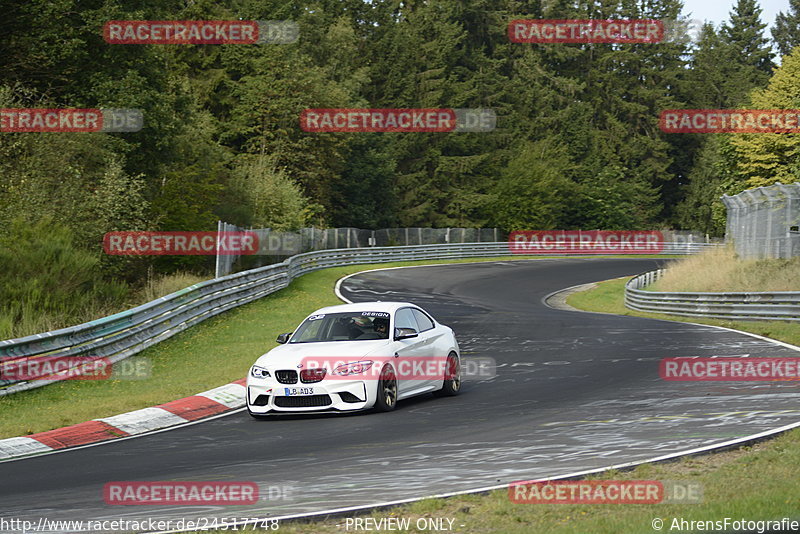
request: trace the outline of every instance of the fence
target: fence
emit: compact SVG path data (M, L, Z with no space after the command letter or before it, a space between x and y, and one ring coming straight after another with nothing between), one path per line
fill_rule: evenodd
M659 279L665 271L661 269L642 274L629 280L625 287L625 306L635 310L676 315L731 319L800 321L800 292L732 292L720 293L664 292L647 291L643 289Z
M113 363L135 354L204 320L282 289L298 276L315 270L344 265L403 261L512 256L507 242L481 243L339 249L298 254L280 263L225 276L200 283L127 311L76 326L17 339L0 341L0 396L45 385L65 378L66 372L55 376L51 380L19 381L4 379L3 368L36 358L104 358L106 362ZM661 254L692 254L710 244L680 242L666 243Z
M243 228L220 221L218 221L218 232L246 231L258 234L259 250L252 256L221 255L216 258L216 278L238 271L278 263L296 254L318 250L352 248L404 246L436 244L475 243L499 242L508 239L508 233L495 228L394 228L371 230L344 227L327 229L303 228L296 232L276 231L268 228L256 229ZM678 248L681 243L691 245L714 241L707 236L688 231L663 230L664 241L672 243Z
M779 184L748 190L734 196L725 195L721 199L727 208L726 241L733 241L737 254L742 258L788 258L800 255L800 182L788 185Z
M251 267L280 262L295 254L318 250L349 248L424 245L433 244L497 242L507 238L507 234L496 228L396 228L369 230L348 227L324 229L312 228L303 228L296 232L284 231L276 231L268 228L256 229L247 229L219 221L217 231L248 231L258 235L259 249L248 262L237 262L241 257L233 255L217 256L216 268L216 276L220 277L237 270L234 266L241 267L249 263Z

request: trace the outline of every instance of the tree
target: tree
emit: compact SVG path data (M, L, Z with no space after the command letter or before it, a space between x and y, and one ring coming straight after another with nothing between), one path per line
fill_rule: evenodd
M375 229L379 228L394 227L397 223L396 160L390 146L391 136L378 133L373 133L354 136L349 144L349 151L339 185L334 191L333 206L330 213L332 227L355 227Z
M800 0L789 0L789 10L785 13L780 11L776 17L774 26L771 30L772 36L781 56L789 55L794 47L800 44Z
M688 177L688 183L683 189L684 197L676 209L676 219L681 227L698 231L716 236L724 236L726 220L724 206L720 200L721 195L741 192L737 189L741 179L737 172L735 154L729 134L710 134L698 155L697 160Z
M249 213L249 225L256 228L270 228L274 230L296 230L307 225L320 207L312 204L303 194L299 186L287 175L285 170L277 168L267 157L244 157L235 171L235 184L246 200Z
M728 47L729 59L739 66L735 75L734 83L731 87L731 98L735 101L742 102L752 87L762 86L768 80L774 66L772 59L774 55L769 40L764 34L766 23L762 23L760 17L762 11L756 0L738 0L730 14L730 21L723 24L720 32L722 43Z
M570 206L578 187L568 178L572 165L564 145L559 145L548 139L536 142L525 142L514 148L516 155L502 172L496 184L492 189L491 223L509 231L518 230L542 230L564 228Z
M797 160L800 155L800 135L783 133L757 133L755 134L737 134L732 137L732 143L735 148L738 159L738 168L744 180L743 189L770 185L777 182L790 183L797 180L800 175L800 165ZM753 91L751 98L754 106L760 109L800 109L800 48L796 48L792 53L784 57L781 67L777 69L765 89Z
M755 0L739 0L730 14L730 20L717 31L709 24L704 25L687 77L691 108L721 109L753 106L760 107L751 97L752 90L767 84L773 66L770 45L764 34L765 25L760 20L761 10ZM692 162L689 172L685 174L681 190L684 196L678 201L675 220L684 228L697 229L720 236L724 229L724 208L718 198L725 193L737 193L744 189L743 176L738 168L738 159L735 136L706 134L702 136L677 135L690 149L685 152Z
M707 109L724 109L738 105L739 91L734 92L730 90L731 79L736 77L736 73L739 69L737 63L730 61L729 47L723 43L720 35L716 30L713 24L706 22L701 29L698 41L693 54L688 75L688 85L687 89L692 107Z

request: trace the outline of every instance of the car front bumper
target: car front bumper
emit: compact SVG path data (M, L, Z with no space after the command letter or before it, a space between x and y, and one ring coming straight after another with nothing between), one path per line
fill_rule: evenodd
M355 380L325 380L315 383L282 384L273 379L265 378L260 379L249 377L247 384L247 409L254 414L265 414L278 412L287 413L308 413L334 411L357 411L372 407L374 403L374 395L375 381Z

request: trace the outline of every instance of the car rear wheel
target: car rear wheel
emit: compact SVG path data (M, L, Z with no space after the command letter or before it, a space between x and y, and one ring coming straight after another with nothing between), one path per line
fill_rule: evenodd
M375 405L376 410L385 412L394 410L396 406L398 389L396 376L393 367L387 365L381 372L377 387L377 395Z
M455 396L460 392L461 384L461 370L459 361L457 355L451 352L448 356L445 373L443 388L433 393L438 396Z

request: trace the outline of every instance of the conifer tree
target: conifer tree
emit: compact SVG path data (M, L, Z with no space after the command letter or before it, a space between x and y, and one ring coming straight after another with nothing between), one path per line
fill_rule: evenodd
M779 12L776 17L774 26L771 30L772 36L775 43L781 56L785 56L789 54L796 45L800 44L800 0L789 0L789 8L787 12Z

